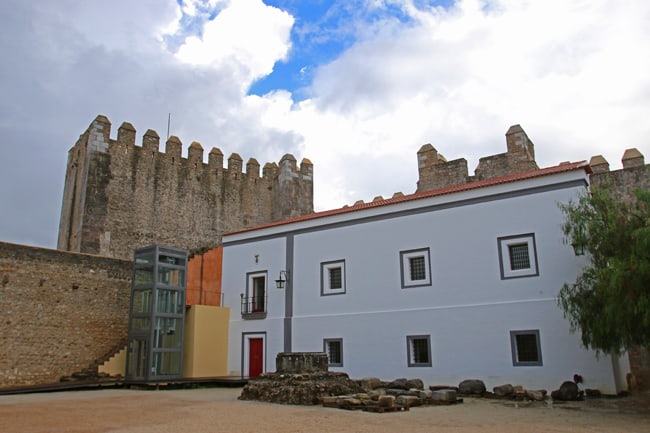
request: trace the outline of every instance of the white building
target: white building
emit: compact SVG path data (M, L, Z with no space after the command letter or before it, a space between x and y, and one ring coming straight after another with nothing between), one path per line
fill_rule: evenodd
M564 218L558 204L574 199L588 188L590 167L583 163L574 163L312 214L224 236L223 279L224 305L232 309L229 334L229 372L253 376L265 371L274 371L277 352L328 352L332 371L344 371L354 378L373 376L388 380L400 377L421 378L427 384L455 385L467 378L481 378L489 387L509 383L531 389L555 389L578 373L585 379L583 385L611 395L625 389L625 375L629 369L628 357L618 358L583 349L578 334L572 334L555 297L564 283L573 282L586 260L565 243L560 226ZM283 290L275 287L280 275L285 282Z

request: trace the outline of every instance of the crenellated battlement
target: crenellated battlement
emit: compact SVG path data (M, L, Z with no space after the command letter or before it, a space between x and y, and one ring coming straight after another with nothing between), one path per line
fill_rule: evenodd
M623 170L636 169L640 167L645 167L644 156L638 149L634 148L626 149L621 159ZM594 174L598 174L610 172L609 162L601 155L596 155L591 158L589 162Z
M638 188L650 189L650 166L645 164L644 157L636 148L626 149L621 159L622 165L621 169L610 171L610 167L608 161L601 155L597 155L592 157L589 162L593 172L590 178L591 184L596 187L608 187L617 199L627 201L634 200L633 191Z
M539 169L535 161L534 145L520 125L512 125L506 133L506 140L507 152L480 158L474 176L469 176L466 158L449 161L443 156L430 144L423 145L418 152L418 162L419 178L416 191L425 191L457 185L469 182L497 177L509 174Z
M443 156L430 144L425 144L418 152L418 164L419 176L417 191L425 191L452 186L474 181L530 171L538 169L535 159L535 152L533 143L520 125L512 125L506 133L506 140L507 152L480 158L474 176L469 176L467 168L467 162L464 158L449 161ZM609 164L602 154L592 157L589 164L593 172L591 176L591 183L597 187L606 184L621 199L628 200L632 198L632 190L638 187L650 189L650 167L645 165L644 157L636 148L626 150L622 158L623 169L610 171Z
M183 142L176 136L171 136L165 141L164 151L160 150L160 137L156 131L149 129L143 134L141 144L136 144L137 131L131 123L123 122L118 129L116 139L111 139L111 122L104 116L98 115L69 152L59 235L59 249L130 259L133 249L155 243L163 243L189 249L218 245L222 233L313 212L313 164L304 158L299 166L293 154L284 155L278 163L265 163L260 177L260 163L254 158L249 158L245 166L241 156L234 152L228 157L224 168L224 154L218 147L212 147L204 163L204 147L195 140L187 147L187 156L183 157Z
M166 158L172 163L189 163L196 164L201 163L202 168L217 170L222 169L238 173L246 173L254 177L260 177L260 164L256 159L251 157L247 162L245 172L243 170L243 159L238 153L232 153L227 160L227 167L224 168L223 152L218 147L213 147L208 154L208 163L204 162L204 149L200 142L194 141L187 147L187 157L182 156L183 145L181 140L175 135L170 136L165 143L165 150L160 152L160 137L155 130L149 129L143 134L141 144L136 144L136 130L130 122L123 122L118 130L117 138L113 141L110 137L112 124L104 115L98 115L88 128L81 136L74 148L85 143L93 146L92 150L103 151L113 154L121 152L127 154L135 152L144 152L151 157L170 157L174 159ZM312 176L313 164L307 158L303 159L301 165L297 165L295 157L290 154L285 154L280 161L285 178ZM265 167L266 176L277 176L278 163L266 163L275 168Z

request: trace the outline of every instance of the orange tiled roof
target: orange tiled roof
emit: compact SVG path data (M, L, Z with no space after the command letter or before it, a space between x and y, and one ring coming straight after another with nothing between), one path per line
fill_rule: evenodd
M549 175L562 173L581 169L585 170L588 174L592 174L592 170L586 161L581 161L572 163L564 163L554 166L541 169L471 182L456 185L433 190L423 191L391 198L364 203L354 204L356 205L307 214L283 220L233 232L227 233L224 235L232 235L267 228L343 214L400 203L465 191L540 177Z

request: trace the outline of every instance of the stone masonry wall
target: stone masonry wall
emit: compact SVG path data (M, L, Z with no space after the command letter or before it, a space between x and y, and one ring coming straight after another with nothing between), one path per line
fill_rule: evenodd
M127 336L132 262L121 260L45 249L0 242L0 352L0 387L58 382L61 377L87 368L110 351Z
M607 186L610 190L619 200L628 201L633 199L633 191L638 188L650 190L650 165L645 165L643 156L635 149L628 149L625 153L622 160L623 164L623 169L610 171L608 162L601 156L596 156L590 159L590 165L594 172L590 178L591 184L595 187Z
M181 156L182 143L175 135L166 140L164 153L159 150L160 139L156 131L146 130L140 147L135 145L136 131L132 125L125 122L120 126L116 139L110 139L111 122L101 114L89 126L69 152L59 231L58 249L126 259L131 259L134 249L154 244L170 245L192 251L217 246L223 233L251 227L307 213L313 212L313 164L304 158L299 167L293 155L284 155L279 164L267 163L260 174L260 164L253 158L248 160L244 171L242 158L234 152L229 158L225 169L223 153L215 147L208 154L208 163L203 163L203 147L196 141L189 146L187 159Z
M506 133L507 152L480 158L479 163L473 176L468 175L467 162L464 158L448 161L430 144L423 145L418 152L418 162L419 178L417 186L418 192L444 188L480 180L535 170L539 168L535 161L534 145L520 125L512 125Z
M479 164L475 172L475 179L479 180L535 170L539 168L535 161L534 145L520 125L512 125L506 133L506 138L507 152L500 154L484 157L479 159Z

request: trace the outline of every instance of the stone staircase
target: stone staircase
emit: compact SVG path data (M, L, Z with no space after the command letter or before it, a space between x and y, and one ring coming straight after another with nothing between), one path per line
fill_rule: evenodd
M127 345L127 339L125 336L107 352L102 356L94 361L93 364L82 370L75 372L68 376L64 376L60 378L60 382L81 381L96 381L101 379L105 379L112 376L110 374L102 371L101 367L115 357L126 351Z

